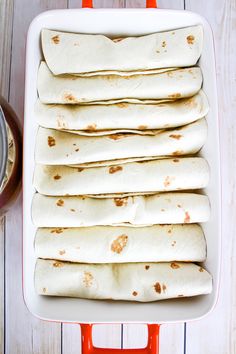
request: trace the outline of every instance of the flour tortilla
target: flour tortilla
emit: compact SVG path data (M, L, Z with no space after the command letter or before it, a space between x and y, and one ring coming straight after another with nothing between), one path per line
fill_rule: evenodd
M177 156L189 154L193 154L199 151L206 141L207 135L207 125L205 119L201 119L188 125L171 130L163 131L154 136L144 136L132 134L122 134L97 137L87 137L45 128L39 128L36 139L35 156L36 163L56 165L62 164L66 165L71 164L77 164L110 160L115 160L127 158L155 156Z
M171 71L158 74L142 75L136 75L124 77L115 75L86 77L79 77L67 75L61 76L53 76L45 62L42 62L39 68L38 77L38 93L41 102L49 104L69 104L84 103L96 101L102 101L118 99L137 99L150 100L183 98L192 96L200 90L202 83L202 76L201 69L197 67L188 68Z
M35 273L35 284L36 292L41 295L46 295L76 297L91 299L125 300L132 301L148 302L173 298L193 296L212 293L212 278L210 274L201 267L192 263L170 262L172 263L141 263L131 264L127 263L121 264L84 264L38 259L36 264Z
M35 239L35 252L37 257L40 258L83 263L113 263L136 262L155 262L178 261L186 261L201 262L205 260L206 256L206 241L202 230L200 226L196 224L184 225L170 225L143 227L138 228L101 226L85 228L38 228Z
M175 224L205 222L209 220L210 208L208 197L200 194L174 192L176 193L162 193L149 196L138 196L123 198L109 198L99 199L82 196L70 197L53 197L45 196L35 193L32 204L32 215L33 223L38 227L74 227L104 225L141 225L164 224Z
M118 38L113 40L103 35L78 34L53 31L47 29L43 29L41 34L43 54L50 69L55 75L67 73L80 73L95 72L107 70L123 71L146 70L170 67L182 67L195 65L200 56L202 51L203 33L202 26L194 26L137 37Z
M170 103L165 103L153 105L133 104L123 103L111 105L92 105L88 106L72 105L45 105L38 100L35 107L35 116L39 125L43 127L74 132L80 134L111 134L117 132L129 132L155 134L155 129L163 129L181 126L192 122L204 117L208 113L209 107L206 96L201 89L198 94L192 97L180 100ZM91 131L91 127L95 127L97 131Z
M122 165L86 169L76 168L71 168L67 166L58 166L37 164L35 168L33 185L38 192L45 195L57 196L118 193L141 192L156 192L200 189L207 186L209 179L209 170L208 163L203 158L195 157L191 158L168 159L164 159L144 162L141 163L137 162L129 163Z

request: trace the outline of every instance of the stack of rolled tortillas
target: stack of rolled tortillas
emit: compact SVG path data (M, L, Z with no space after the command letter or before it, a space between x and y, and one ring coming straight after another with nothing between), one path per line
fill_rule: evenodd
M45 295L148 302L158 300L207 294L212 290L212 277L200 264L206 260L206 241L200 224L209 221L210 207L208 197L201 192L208 184L210 171L206 160L198 155L207 138L207 123L205 119L209 109L207 99L202 89L202 73L197 63L202 51L203 33L201 25L138 37L112 38L100 35L66 33L44 29L41 34L44 59L40 65L38 73L38 100L35 107L35 114L39 127L36 139L34 185L36 192L32 202L32 219L37 228L35 239L35 251L38 258L35 270L35 286L38 294Z

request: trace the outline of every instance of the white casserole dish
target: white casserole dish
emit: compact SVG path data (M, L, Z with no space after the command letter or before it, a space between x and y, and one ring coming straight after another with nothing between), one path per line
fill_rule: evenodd
M23 193L23 277L24 299L29 310L36 316L42 319L66 322L86 323L119 322L161 323L192 320L200 318L205 315L213 308L217 298L219 280L220 254L221 209L220 204L220 176L219 135L217 104L216 79L213 38L210 27L204 18L194 13L184 11L151 9L77 9L75 10L58 10L45 12L34 19L29 29L27 43L25 101L24 142ZM103 34L116 37L141 35L161 31L195 25L200 23L204 29L204 38L203 51L199 64L203 72L204 82L203 88L208 98L210 106L210 111L207 117L208 125L208 139L200 155L206 158L210 166L211 176L209 185L204 192L208 195L211 203L211 216L209 222L203 225L208 247L207 260L203 265L213 276L213 292L209 295L150 303L141 303L106 301L87 300L83 299L45 297L37 295L34 288L34 270L36 258L34 251L34 237L36 230L32 222L31 213L31 203L35 191L32 184L34 167L34 150L36 133L38 128L34 115L34 107L37 97L37 72L42 55L40 41L40 33L43 28L73 32L96 34Z

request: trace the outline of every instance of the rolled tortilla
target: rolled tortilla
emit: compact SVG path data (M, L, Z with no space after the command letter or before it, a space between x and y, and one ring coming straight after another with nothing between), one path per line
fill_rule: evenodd
M103 198L99 199L82 196L70 197L58 197L44 196L38 193L35 193L32 204L32 215L33 223L38 227L74 227L104 225L122 225L127 223L127 226L132 225L172 224L193 223L208 221L210 213L210 208L208 196L191 193L176 193L164 193L147 196L138 196L122 198Z
M35 248L36 256L40 258L83 263L113 263L136 262L155 262L178 261L192 261L201 262L205 260L206 256L206 241L202 230L200 226L196 224L184 225L159 225L155 226L135 228L125 227L112 227L106 226L83 228L38 228L35 239Z
M38 192L45 195L57 196L118 193L141 192L160 192L167 191L199 189L207 186L209 179L209 168L207 162L203 158L195 157L191 158L165 159L142 162L136 162L119 165L86 169L78 168L73 168L66 166L54 166L37 164L35 168L33 185Z
M66 33L46 29L42 30L42 46L45 59L51 71L56 75L66 73L82 73L109 70L129 71L171 67L177 66L181 67L195 65L202 51L203 32L202 27L198 25L181 29L175 29L171 31L162 32L138 37L134 37L111 39L103 35L97 35Z
M86 78L67 75L61 76L53 76L45 62L42 62L39 68L38 77L38 89L39 97L42 103L51 103L69 104L84 103L96 101L103 101L105 105L105 100L124 99L172 99L189 97L194 95L200 90L202 83L202 76L201 69L197 67L188 68L171 71L158 74L142 75L136 75L125 77L114 75L110 75L87 77Z
M60 131L43 128L39 128L36 140L35 155L35 159L36 163L56 165L63 164L77 164L102 161L107 160L114 160L127 158L155 156L176 156L197 153L205 142L207 137L207 125L205 119L202 119L180 128L160 132L154 136L143 136L132 134L114 134L106 136L96 137L86 137Z
M209 108L206 96L201 89L198 94L190 98L175 101L171 103L153 104L144 105L123 103L111 105L92 105L88 106L72 105L45 105L38 100L35 107L35 114L38 124L43 127L61 130L87 131L89 133L94 133L94 131L91 132L91 127L95 127L97 131L115 130L122 129L123 131L132 129L138 132L139 130L162 129L176 127L190 123L204 117L208 112Z
M210 274L201 267L192 263L184 263L174 262L168 263L104 264L83 264L63 262L52 260L48 260L38 259L36 264L35 273L35 284L36 292L41 295L45 295L75 297L91 299L99 299L120 300L148 302L172 298L193 296L212 293L212 278Z

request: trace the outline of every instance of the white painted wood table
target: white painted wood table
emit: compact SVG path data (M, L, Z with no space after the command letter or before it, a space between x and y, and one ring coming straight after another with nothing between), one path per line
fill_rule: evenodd
M236 0L159 0L159 7L164 8L186 9L197 12L206 17L212 27L215 40L219 103L222 170L223 223L222 234L222 279L218 303L214 311L203 320L186 324L163 325L161 329L160 342L160 354L236 354L236 244L235 240L236 224L236 44ZM1 221L0 226L0 354L80 354L80 330L78 325L52 323L44 322L33 317L28 311L23 301L21 272L22 264L22 205L21 195L15 205ZM75 0L0 0L0 93L8 99L18 115L23 119L24 78L26 33L30 22L37 14L48 9L81 7L81 1ZM146 327L141 325L100 325L95 327L94 340L96 346L121 347L139 347L145 344ZM145 7L145 0L94 0L94 7Z

